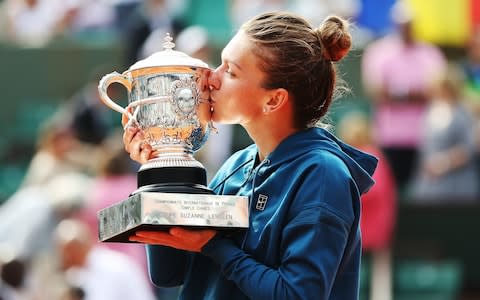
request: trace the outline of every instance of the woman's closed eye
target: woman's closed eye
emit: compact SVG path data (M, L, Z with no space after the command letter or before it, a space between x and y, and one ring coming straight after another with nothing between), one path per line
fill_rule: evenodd
M226 73L233 77L235 76L234 72L231 70L233 69L227 66L225 72Z
M220 69L223 72L227 74L232 77L236 75L235 74L232 69L228 62L224 62L216 69Z

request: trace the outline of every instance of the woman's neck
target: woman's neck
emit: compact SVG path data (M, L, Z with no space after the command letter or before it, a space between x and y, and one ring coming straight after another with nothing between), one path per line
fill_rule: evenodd
M273 152L280 143L286 138L294 133L298 131L298 129L288 126L287 122L279 122L275 124L264 124L256 127L250 126L243 126L251 138L257 146L258 152L259 160L262 161L272 152Z

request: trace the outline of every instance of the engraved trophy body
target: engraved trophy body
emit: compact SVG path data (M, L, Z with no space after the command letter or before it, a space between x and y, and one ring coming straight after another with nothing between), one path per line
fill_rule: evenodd
M137 174L137 188L127 199L98 212L99 237L101 241L114 242L129 242L127 238L137 230L161 230L171 226L212 227L219 229L248 228L248 201L246 197L238 196L215 195L206 186L206 171L202 164L194 158L193 154L204 144L209 135L211 114L209 99L208 76L211 71L206 63L173 49L174 44L168 33L165 38L164 49L134 64L122 74L115 72L105 75L101 80L98 87L101 99L105 105L130 117L127 125L140 127L144 132L146 137L145 141L153 147L153 156L141 166ZM113 83L120 83L127 89L129 103L126 109L109 98L107 92L108 86Z

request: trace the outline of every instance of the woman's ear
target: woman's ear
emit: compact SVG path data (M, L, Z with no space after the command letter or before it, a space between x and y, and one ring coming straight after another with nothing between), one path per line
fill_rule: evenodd
M279 88L272 91L269 99L264 106L263 111L265 113L269 113L277 110L281 108L287 103L289 98L289 94L287 90L283 88Z

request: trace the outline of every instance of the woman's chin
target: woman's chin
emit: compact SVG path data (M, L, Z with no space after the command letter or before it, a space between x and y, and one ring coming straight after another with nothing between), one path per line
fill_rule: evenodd
M211 114L211 120L216 123L221 123L222 120L218 114L213 111Z
M221 113L223 112L220 111L215 110L211 111L211 121L215 123L224 124L235 124L234 120L230 118L230 117L227 113L227 115Z

